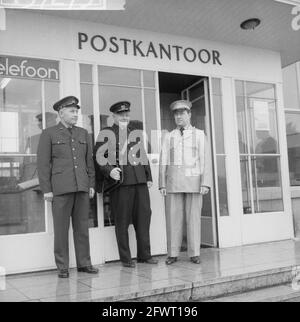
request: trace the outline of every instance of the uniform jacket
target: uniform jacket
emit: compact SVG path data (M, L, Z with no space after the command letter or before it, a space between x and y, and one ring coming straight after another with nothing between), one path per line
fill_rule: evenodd
M211 169L211 165L209 147L207 143L207 140L203 131L191 126L184 131L182 136L178 128L169 133L167 133L163 141L160 158L159 177L159 188L166 188L167 193L178 193L182 192L191 193L199 193L201 186L211 187L212 176Z
M92 150L88 133L85 129L74 126L72 129L72 135L69 131L61 122L57 125L46 129L42 132L38 147L37 158L38 173L40 185L43 193L53 192L54 195L59 195L79 191L89 192L89 188L94 188L95 184L95 173L92 154Z
M120 130L119 126L115 125L105 128L99 133L94 151L96 174L96 188L97 192L108 192L121 185L132 185L146 183L153 180L152 179L151 169L146 154L141 137L135 137L135 140L128 140L132 131L137 130L132 127L128 126L127 129L127 135L126 132L120 134L120 131L126 131L126 130ZM116 166L122 169L121 177L121 181L116 181L110 177L110 173ZM143 133L139 129L137 133ZM136 162L141 160L144 162Z

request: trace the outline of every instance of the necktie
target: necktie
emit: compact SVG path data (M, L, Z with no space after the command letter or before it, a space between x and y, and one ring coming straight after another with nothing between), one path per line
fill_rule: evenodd
M180 128L181 136L183 136L183 131L185 130L184 127L182 127Z

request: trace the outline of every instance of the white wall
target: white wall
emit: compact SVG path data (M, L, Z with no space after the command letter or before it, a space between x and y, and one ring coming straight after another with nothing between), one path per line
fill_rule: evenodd
M141 30L127 29L106 25L97 24L83 21L78 21L36 13L16 10L7 12L7 31L0 31L0 54L23 55L55 59L73 59L107 65L147 69L190 74L234 77L242 79L271 82L281 82L281 65L279 53L266 50L235 46L203 40L187 38L172 35L160 34ZM82 50L78 50L78 32L84 32L91 37L99 34L106 38L113 36L139 40L146 42L153 41L155 45L159 43L191 47L199 50L204 48L219 51L221 55L222 66L202 63L198 61L191 63L185 61L179 62L174 58L171 62L167 59L155 59L152 54L147 57L134 57L130 52L127 56L120 52L116 54L109 52L98 52L85 45Z

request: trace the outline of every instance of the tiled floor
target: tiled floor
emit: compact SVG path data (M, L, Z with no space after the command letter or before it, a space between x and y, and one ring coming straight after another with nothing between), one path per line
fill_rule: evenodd
M300 265L300 241L291 241L287 241L270 243L225 249L203 249L201 256L202 263L198 265L192 264L183 252L178 262L170 266L165 265L165 256L159 256L159 265L139 264L133 269L122 267L119 262L105 264L99 267L100 271L98 275L90 275L71 270L69 279L58 279L55 271L10 276L6 277L6 290L0 290L0 302L15 301L70 301L119 300L127 299L129 294L138 297L152 295L163 289L176 291L191 288L193 283L226 277L291 266Z

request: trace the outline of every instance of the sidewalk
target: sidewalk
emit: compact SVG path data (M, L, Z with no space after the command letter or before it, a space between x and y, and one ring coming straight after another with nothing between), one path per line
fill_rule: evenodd
M59 279L55 271L51 271L10 276L6 277L6 290L0 290L0 302L15 301L100 301L178 301L203 300L237 292L275 285L290 283L298 265L300 269L300 241L289 241L269 243L224 249L203 249L201 256L202 264L196 265L190 262L184 252L178 262L170 266L165 265L165 256L156 257L159 261L159 265L139 264L133 269L122 267L119 262L110 263L99 266L100 272L98 276L93 276L83 273L79 273L74 269L70 270L70 279Z

